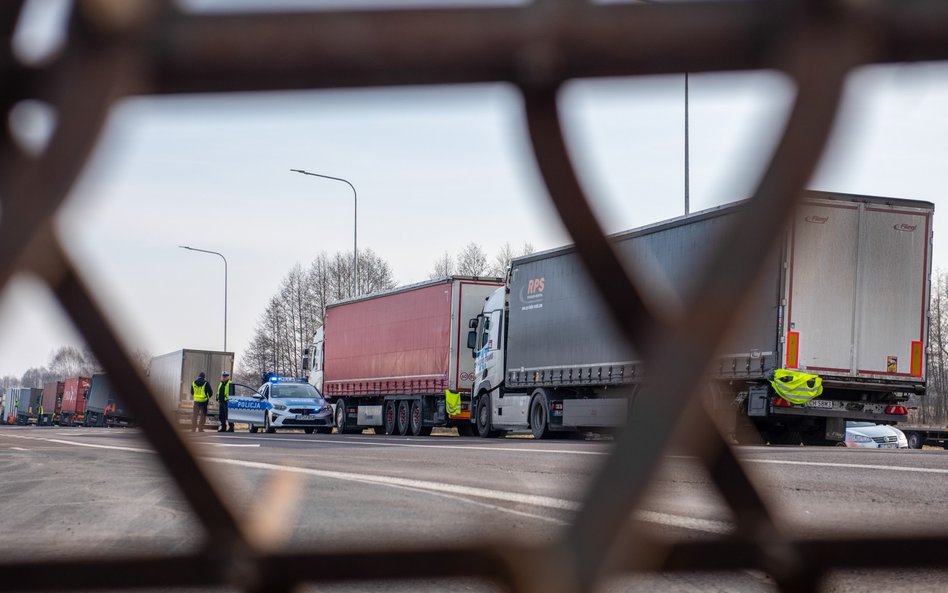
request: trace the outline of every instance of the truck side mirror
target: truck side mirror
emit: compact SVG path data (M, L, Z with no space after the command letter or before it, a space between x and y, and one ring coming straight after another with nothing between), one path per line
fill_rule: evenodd
M472 357L476 346L476 332L472 330L468 332L467 339L467 348L472 350Z
M476 316L475 318L471 318L469 321L469 328L474 330L477 326L478 322L478 318Z
M306 371L310 370L310 359L308 349L304 353L302 360L302 371Z

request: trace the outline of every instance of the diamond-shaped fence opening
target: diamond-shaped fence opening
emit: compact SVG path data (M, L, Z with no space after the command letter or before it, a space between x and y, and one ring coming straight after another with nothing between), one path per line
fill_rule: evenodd
M233 584L247 590L286 590L300 583L417 578L484 577L523 591L587 590L614 571L697 571L753 569L767 572L782 591L814 590L829 569L944 564L945 536L795 539L772 521L767 505L702 407L689 404L726 330L738 317L739 306L823 153L848 71L864 63L948 58L948 8L941 2L822 3L790 0L777 2L699 2L668 5L598 5L561 1L512 8L259 14L184 14L160 3L76 2L62 54L47 63L21 64L9 48L0 53L4 113L24 100L44 101L54 112L55 125L46 147L30 154L6 134L0 147L0 281L7 282L17 269L30 269L44 279L123 393L143 432L207 532L207 551L166 555L6 562L0 590L196 587ZM110 320L63 249L50 222L94 145L111 103L127 95L475 82L507 81L520 88L537 163L560 216L619 327L655 378L637 400L637 412L620 435L565 534L548 545L457 541L458 545L322 552L279 548L241 521L159 407ZM566 80L583 77L765 68L783 71L795 81L799 94L772 160L739 220L742 232L726 236L699 275L701 302L687 302L680 317L656 317L635 277L629 274L604 236L575 177L558 118L557 91ZM666 544L625 528L627 518L640 504L665 448L675 435L706 467L734 515L734 531L719 537ZM9 2L0 13L4 37L11 37L22 2Z

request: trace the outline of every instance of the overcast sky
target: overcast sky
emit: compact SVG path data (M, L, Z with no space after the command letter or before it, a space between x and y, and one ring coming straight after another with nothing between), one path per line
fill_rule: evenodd
M320 252L349 251L352 245L352 193L346 184L290 173L293 167L349 179L359 192L359 248L371 248L391 263L398 284L423 280L443 250L453 253L474 240L492 256L506 240L516 247L528 241L541 250L569 242L550 206L530 150L519 95L504 84L433 88L329 91L127 100L114 110L96 153L57 222L69 248L133 346L158 354L183 348L220 349L223 345L223 265L218 257L177 249L182 244L223 252L229 261L228 348L240 357L267 302L288 270L296 263L307 264ZM684 112L683 76L573 83L562 92L562 112L579 173L609 231L619 231L683 214ZM850 80L843 115L827 157L810 188L925 200L947 206L948 64L864 69ZM691 210L700 210L749 196L786 118L795 88L778 74L707 74L690 78ZM43 365L57 345L80 341L41 285L20 276L0 299L0 374L21 375L28 367ZM939 238L940 217L935 214L935 268L948 265L948 243Z

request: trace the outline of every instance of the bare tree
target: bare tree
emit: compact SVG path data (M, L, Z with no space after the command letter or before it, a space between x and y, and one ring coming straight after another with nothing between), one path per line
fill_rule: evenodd
M494 260L489 273L493 276L502 278L506 276L507 271L514 256L513 248L511 246L509 242L505 242L498 251L494 258Z
M458 256L456 270L457 274L467 276L482 276L488 270L487 258L486 254L480 246L473 242L471 242L461 250Z
M305 270L298 265L291 269L281 282L277 292L270 300L257 325L254 336L242 356L235 375L253 386L264 373L273 372L289 376L301 376L303 350L309 347L316 330L321 327L327 305L336 301L352 298L352 258L340 252L331 257L321 253ZM360 251L359 284L361 293L365 294L393 288L395 284L389 264L371 250Z
M432 279L444 278L453 275L454 271L454 260L446 250L440 258L435 261L433 269L429 274L429 278Z

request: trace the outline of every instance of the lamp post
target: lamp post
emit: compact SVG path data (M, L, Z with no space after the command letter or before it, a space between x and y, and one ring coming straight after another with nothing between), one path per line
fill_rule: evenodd
M223 351L227 351L226 345L227 335L227 287L228 283L227 260L221 253L203 249L195 248L188 246L180 245L179 248L199 252L217 255L223 260L224 264L225 277L224 288L224 340Z
M353 279L352 283L353 289L353 297L358 296L358 265L357 242L357 193L355 188L352 183L345 179L322 174L314 173L299 169L291 169L291 171L310 176L313 176L338 181L345 183L352 189L354 200L354 215L353 272Z

